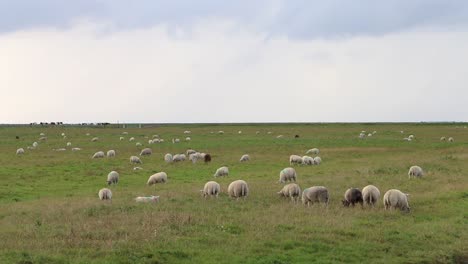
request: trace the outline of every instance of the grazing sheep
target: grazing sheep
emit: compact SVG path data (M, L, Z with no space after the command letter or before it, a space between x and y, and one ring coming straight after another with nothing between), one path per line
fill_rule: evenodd
M272 134L274 132L268 131L267 134Z
M361 139L364 139L366 136L366 134L361 132L359 135L360 140Z
M260 134L260 131L256 131L256 135Z
M442 137L441 136L440 141L446 141L446 137Z
M409 178L414 177L416 177L421 178L423 175L424 174L422 168L418 166L413 166L411 167L410 168L408 174Z
M448 140L448 142L454 142L454 138L453 137L449 137Z
M303 190L302 195L302 203L305 205L310 206L311 204L318 203L324 203L328 206L329 198L329 194L327 188L323 186L312 186L314 187L307 188Z
M229 175L229 171L227 166L223 166L223 167L218 168L215 173L214 176L215 177L227 176Z
M136 144L136 147L141 147L143 145L139 142L136 142L135 146Z
M43 133L38 134L41 136L45 136L45 134Z
M283 137L283 135L279 135L275 138L279 138L278 139Z
M322 161L322 159L318 156L314 158L314 164L316 165L320 165Z
M180 141L180 139L178 138L173 138L172 141L173 144L181 142Z
M242 131L238 131L238 134L242 134Z
M38 147L38 143L37 142L33 142L32 146L35 148Z
M119 139L121 141L123 141L125 138L121 136Z
M122 132L123 135L128 135L128 132Z
M206 163L211 162L212 157L211 156L210 154L205 154L204 157L204 162Z
M203 190L201 190L202 195L206 198L206 196L216 196L216 198L217 198L220 192L220 186L217 182L213 181L208 181L204 186Z
M16 155L21 155L25 153L24 149L22 148L20 148L16 150Z
M370 133L366 136L368 137L372 137L373 135L374 134Z
M65 135L65 133L61 133L61 136L64 137Z
M104 158L105 156L105 155L103 151L99 151L95 153L92 157L93 159L98 158Z
M72 146L72 143L71 142L67 142L66 146L67 144L67 148L68 147Z
M42 141L46 141L47 139L47 137L40 137L39 140Z
M158 139L160 140L157 142L162 143L164 142L164 139Z
M144 148L140 153L140 156L147 156L152 154L152 149L148 148Z
M173 162L178 162L187 160L186 159L186 155L184 154L175 154L173 157Z
M187 130L183 132L185 133L183 134L190 134L192 132Z
M108 185L115 184L117 184L119 180L119 173L115 171L111 171L107 176L107 181Z
M143 170L143 168L141 167L134 167L133 169L134 171L139 170Z
M292 201L296 202L298 201L301 194L301 190L298 184L294 183L291 183L286 185L276 194L278 194L283 197L290 197Z
M81 150L81 148L76 147L71 149L73 152Z
M224 131L221 130L216 133L220 134L224 134Z
M171 163L173 160L173 156L171 154L167 153L166 155L165 153L164 160L166 163Z
M147 203L153 202L155 203L159 202L159 197L161 196L151 196L147 197L136 197L135 200L136 202Z
M349 205L352 205L354 207L356 203L362 204L360 205L363 206L363 198L362 193L359 189L355 188L351 188L347 190L344 195L344 200L343 198L342 203L345 207L349 207Z
M106 188L101 188L103 189L99 190L98 195L99 199L102 200L111 200L112 196L112 193L110 189Z
M91 141L94 142L96 142L100 139L98 137L94 137L94 139L93 137Z
M240 159L240 162L243 162L250 161L250 156L248 154L244 154Z
M247 197L249 193L249 189L247 184L245 181L241 180L237 180L232 182L231 182L228 187L228 193L231 198L235 198L237 199L242 197L243 198Z
M403 139L403 140L408 141L412 141L412 139L407 137L406 137L404 138Z
M320 151L319 150L318 148L313 148L308 150L307 149L306 154L311 154L318 155Z
M152 142L154 141L150 139L149 141L148 139L148 143L149 145L154 143L156 142Z
M314 165L314 159L312 157L308 156L303 156L302 159L302 163L305 165Z
M385 210L392 209L400 209L401 211L410 212L410 207L408 202L408 198L409 194L406 194L396 189L391 189L386 192L383 198L383 202L385 207Z
M90 136L90 133L87 133L84 135L89 136Z
M193 162L191 163L195 163L199 160L200 160L204 159L204 155L202 153L196 152L197 153L193 153L189 155L189 160Z
M296 182L297 176L297 174L294 168L290 167L284 169L280 171L279 181L280 183L284 183L287 181L292 181Z
M302 164L302 157L297 155L291 155L289 159L290 165L297 164Z
M191 138L190 137L186 137L185 140L186 141L191 141Z
M186 151L186 155L189 156L192 154L196 153L198 151L196 151L192 149L187 149Z
M130 158L130 162L133 164L142 164L142 162L139 157L135 156L131 156Z
M56 149L52 149L55 151L66 151L66 149L64 148L60 148Z
M116 153L115 150L111 150L107 151L107 156L108 158L113 157L115 157Z
M411 135L407 137L412 140L416 138L415 137L414 135Z
M134 136L133 138L132 136L129 140L129 142L131 142L135 140Z
M363 188L362 193L363 199L365 204L371 205L373 206L377 203L380 198L380 192L378 188L376 186L372 185L367 185L367 186Z
M166 183L167 181L167 174L164 172L159 172L150 176L147 182L147 185L151 186L157 183Z

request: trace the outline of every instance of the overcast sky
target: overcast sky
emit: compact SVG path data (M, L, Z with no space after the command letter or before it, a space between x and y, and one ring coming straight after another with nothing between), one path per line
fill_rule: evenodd
M275 122L468 121L468 1L433 0L355 1L344 0L316 1L254 1L182 0L162 1L146 0L134 1L112 0L0 0L0 123L24 123L45 121L82 122Z

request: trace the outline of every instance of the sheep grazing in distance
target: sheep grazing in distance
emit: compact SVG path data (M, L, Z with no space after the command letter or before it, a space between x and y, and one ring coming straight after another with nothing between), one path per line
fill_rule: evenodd
M205 198L208 196L216 196L216 199L221 191L220 186L217 182L213 181L208 181L204 186L203 190L200 190L200 191Z
M256 135L260 134L260 131L256 131Z
M67 142L66 146L68 147L72 146L72 143L71 142Z
M249 193L249 189L247 184L245 181L241 180L237 180L232 182L231 182L228 187L228 193L231 198L237 198L235 199L241 198L245 198L247 197Z
M123 141L125 138L121 136L119 139L121 141Z
M178 162L187 160L186 159L186 155L184 154L175 154L173 157L173 162Z
M187 130L183 132L185 133L183 134L190 134L192 132Z
M290 197L292 201L296 202L298 201L300 196L301 196L301 190L298 184L294 183L291 183L286 185L276 194L278 194L282 197L286 197L286 198Z
M454 142L454 138L453 137L449 137L448 140L448 142Z
M143 145L139 142L136 142L135 146L136 144L136 147L141 147Z
M228 176L229 174L229 170L227 166L223 166L223 167L218 168L215 173L214 176L215 177Z
M423 175L424 174L422 168L418 166L411 166L408 173L409 179L412 177L414 177L421 178Z
M415 138L415 136L413 135L409 135L408 137L409 139L414 140Z
M25 152L23 148L20 148L16 150L16 155L23 155Z
M39 140L42 141L46 141L47 139L47 137L40 137Z
M403 139L403 140L408 141L412 141L412 139L407 137L406 137L404 138Z
M164 159L165 162L167 163L171 163L173 161L173 157L170 153L166 153L168 154L165 154Z
M197 152L195 153L193 153L189 155L189 160L193 162L191 163L195 163L199 160L205 159L204 158L204 154Z
M322 159L318 156L314 158L314 164L316 165L320 165L322 161Z
M305 165L314 165L314 159L312 157L308 156L303 156L302 159L302 163Z
M45 136L45 133L41 133L38 135L42 136Z
M372 137L373 135L374 134L370 133L366 136L368 137Z
M95 153L92 157L93 159L98 158L104 158L105 156L105 155L103 151L99 151Z
M135 140L134 136L133 138L132 136L129 140L129 142L131 142Z
M191 141L191 138L190 137L186 137L185 140L186 141Z
M361 139L364 139L366 136L366 134L361 132L359 135L360 140Z
M61 136L64 137L65 135L65 133L61 133Z
M180 141L180 139L179 138L175 138L175 140L173 137L172 142L173 144L181 142Z
M115 157L116 154L115 150L108 150L110 151L106 151L108 152L106 153L108 158L113 157Z
M148 148L144 148L140 153L140 156L148 156L152 154L152 149Z
M440 141L446 141L446 137L442 137L441 136Z
M94 139L93 137L91 141L94 142L96 142L100 139L98 137L94 137Z
M113 184L117 184L119 180L119 173L115 171L111 171L107 176L107 184L109 185Z
M131 156L130 158L130 162L133 164L142 164L142 162L139 157L135 156Z
M313 148L308 150L307 149L306 154L311 154L318 155L320 151L319 150L318 148Z
M111 200L112 198L112 193L110 189L106 188L103 188L99 190L98 195L99 199L102 200Z
M32 146L35 148L38 147L38 143L37 142L33 142Z
M291 155L289 159L290 165L298 164L302 164L302 157L297 155Z
M62 151L66 151L66 149L64 148L59 148L57 149L52 149L55 151L60 151L58 152Z
M151 140L148 140L148 143L149 145L154 143L153 140L149 139Z
M344 195L344 200L343 198L342 203L345 207L349 207L349 205L352 205L354 207L356 203L362 204L361 205L362 208L363 204L363 198L362 193L359 189L355 188L351 188L347 190Z
M141 167L134 167L133 169L134 171L139 170L143 170L143 168Z
M410 207L408 202L408 198L409 194L406 194L396 189L391 189L386 192L384 196L383 201L385 208L385 210L392 209L400 209L401 211L410 212Z
M187 149L186 152L187 157L188 156L197 152L198 151L196 151L192 149Z
M245 154L240 158L240 162L245 162L250 161L250 156L247 154Z
M314 187L307 188L303 190L302 195L302 203L305 205L310 206L311 204L318 203L324 203L328 206L329 198L329 194L327 188L323 186L312 186Z
M123 135L128 135L128 132L122 132Z
M280 171L279 181L280 183L284 183L287 181L292 181L296 182L297 176L297 174L294 168L290 167L284 169Z
M90 133L87 133L84 135L89 136L90 136Z
M238 131L238 134L242 134L242 131Z
M282 138L283 138L283 135L279 135L275 138L279 138L277 139Z
M216 133L220 134L224 134L224 131L221 130Z
M167 174L164 172L159 172L150 176L146 184L150 186L158 183L166 183L167 181Z
M378 188L376 186L372 185L368 185L363 188L362 193L364 204L375 206L380 198L380 192Z
M151 203L151 202L155 203L159 202L159 197L161 196L150 196L148 197L136 197L135 200L136 202L145 203Z
M204 162L206 163L211 162L212 158L210 154L205 154L204 157Z
M81 150L81 148L76 147L71 149L72 151L73 152Z

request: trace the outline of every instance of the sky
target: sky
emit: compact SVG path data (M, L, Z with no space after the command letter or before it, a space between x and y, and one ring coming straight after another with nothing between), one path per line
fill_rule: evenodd
M288 0L255 1L179 0L166 1L152 0L127 1L119 0L0 0L0 123L60 122L71 123L90 122L171 123L284 122L379 122L468 121L468 1L440 0L342 1Z

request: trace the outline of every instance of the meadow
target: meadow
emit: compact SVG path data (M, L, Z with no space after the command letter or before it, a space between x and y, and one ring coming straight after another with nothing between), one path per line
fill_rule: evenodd
M468 129L465 124L417 124L263 124L209 125L166 125L138 128L0 126L0 263L364 263L468 263ZM329 206L315 205L308 208L279 197L276 193L284 186L278 182L279 172L289 165L289 156L293 154L304 155L307 149L319 147L322 164L315 166L295 166L301 188L317 185L326 186L331 194ZM411 212L385 211L381 199L376 208L344 208L341 202L344 192L351 187L362 188L369 184L377 185L382 195L392 187L410 194ZM163 156L167 153L184 153L189 147L212 155L212 163L164 163ZM219 198L205 199L199 194L205 182L213 179L214 170L223 165L229 166L230 176L215 179L221 186L222 192ZM241 178L249 184L250 194L245 200L231 200L226 193L228 183ZM106 186L106 176L113 169L120 173L119 185L110 187L113 193L112 202L100 201L97 196L98 190ZM142 170L134 171L128 157L140 153L136 141L153 149L153 155L142 158ZM149 175L164 170L168 175L168 183L154 186L145 185ZM426 173L422 179L408 179L408 168L413 165L420 165ZM160 195L160 202L156 204L136 204L134 197ZM116 149L116 158L90 159L94 152ZM83 150L58 152L52 149L66 147L66 141ZM165 143L148 145L148 139L159 134ZM358 139L361 130L378 132L370 138ZM251 156L251 162L240 163L239 159L245 152ZM26 149L25 155L16 157L15 153L20 146ZM183 130L190 130L191 142L185 142ZM408 143L402 139L412 133L416 139ZM46 142L38 141L41 131L49 138ZM439 141L442 136L455 138L454 142ZM38 149L26 150L35 141L39 142ZM181 138L181 143L171 144L171 138ZM128 132L123 141L118 140L124 131ZM90 142L96 135L100 141ZM137 138L134 142L127 141L131 137ZM216 134L221 129L225 134Z

